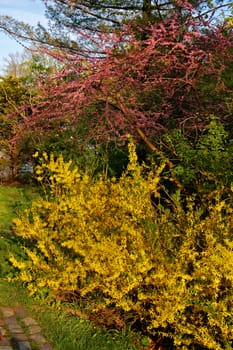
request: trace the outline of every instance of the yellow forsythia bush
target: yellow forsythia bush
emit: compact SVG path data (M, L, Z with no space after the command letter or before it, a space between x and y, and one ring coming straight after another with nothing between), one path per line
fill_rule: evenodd
M80 174L77 168L73 168L71 163L65 163L61 157L55 160L52 154L49 158L45 153L41 160L41 165L37 166L36 171L39 181L49 183L50 192L33 203L31 208L15 221L15 231L17 235L26 239L28 243L25 249L28 257L27 261L19 261L12 256L11 261L20 271L20 279L26 283L32 294L46 287L54 294L77 291L83 295L96 295L95 307L101 299L101 306L115 305L125 312L133 312L145 326L149 335L171 338L176 349L195 349L200 346L210 350L233 349L233 218L231 205L217 198L205 215L195 207L194 203L190 200L185 211L179 203L179 198L172 198L176 211L153 206L150 196L159 197L159 185L160 175L164 168L164 164L150 172L138 165L134 145L132 140L129 144L129 163L126 171L119 180L114 179L95 179Z

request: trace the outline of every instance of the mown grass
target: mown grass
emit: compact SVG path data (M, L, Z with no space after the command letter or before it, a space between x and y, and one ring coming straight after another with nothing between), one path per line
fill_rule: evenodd
M0 284L0 306L6 306L15 307L19 305L25 307L30 315L37 320L41 327L43 335L51 342L56 350L136 350L137 348L134 343L136 339L134 335L128 332L116 331L102 331L96 327L93 326L90 322L79 317L73 316L66 312L66 308L65 306L60 309L47 305L45 300L36 300L27 295L25 291L19 283L10 283L1 279Z
M0 229L1 233L9 233L12 220L16 215L18 210L25 208L29 205L31 201L36 195L36 191L32 187L26 186L0 186Z
M23 253L22 249L20 248L19 241L14 235L12 231L12 220L17 214L18 210L24 209L30 205L32 199L37 196L36 191L32 187L26 186L0 186L0 277L5 277L6 275L10 275L14 274L14 270L9 262L8 258L10 251L17 255L22 255Z
M86 319L76 316L75 311L73 314L67 311L76 306L68 305L70 306L60 304L52 306L48 304L46 298L36 299L29 296L20 282L9 282L8 277L14 276L15 272L8 259L9 253L19 254L23 254L19 242L18 238L14 236L11 225L13 218L17 215L17 211L25 208L29 205L32 198L36 195L36 191L29 187L0 186L0 305L15 307L15 306L20 305L26 308L31 316L35 318L41 326L44 335L53 345L55 350L135 350L141 348L139 337L132 333L120 330L101 330Z

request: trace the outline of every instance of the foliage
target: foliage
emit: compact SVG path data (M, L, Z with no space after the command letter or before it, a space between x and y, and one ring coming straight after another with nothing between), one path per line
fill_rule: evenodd
M23 142L20 138L21 130L20 126L22 122L27 115L23 106L28 105L29 97L29 92L24 84L23 79L9 76L0 79L0 135L1 157L1 170L4 170L8 166L10 170L10 174L12 178L17 177L22 160L20 154Z
M73 168L71 163L65 163L61 157L55 159L44 154L41 158L41 164L36 169L38 180L50 186L51 191L46 197L34 202L31 209L14 221L16 234L31 242L25 250L29 260L23 262L12 256L11 261L20 271L19 278L26 283L32 294L47 289L55 295L59 295L72 293L89 296L96 310L111 306L116 306L139 321L144 332L151 336L157 346L166 338L178 349L188 349L200 346L209 349L221 350L231 348L233 338L232 325L233 259L232 230L233 226L232 203L220 199L221 193L217 192L214 200L209 203L209 211L204 213L196 206L191 198L187 200L187 208L182 209L178 192L172 199L175 210L166 209L161 206L153 207L151 196L158 197L160 175L164 168L165 164L155 167L153 171L138 165L134 145L130 141L129 148L130 159L126 172L118 179L93 179L86 175L81 176L77 168Z
M36 76L43 77L46 81L47 70L52 69L51 66L46 66L46 61L38 60L34 56L33 60L24 62L24 75L19 78L11 76L2 77L2 96L1 103L2 111L0 129L1 159L0 157L1 173L1 177L5 179L8 175L13 180L27 181L32 180L30 172L23 173L22 168L26 166L31 167L37 160L32 161L32 155L35 151L52 153L56 155L62 154L65 160L71 160L79 166L80 170L95 174L100 172L113 175L121 173L121 164L125 164L125 150L112 143L100 145L94 140L89 140L89 143L82 142L85 138L88 131L88 126L80 122L78 125L71 125L67 119L56 121L46 129L46 123L42 127L44 132L39 132L30 125L31 113L34 107L34 103L38 103L40 86L44 84L42 78L36 87L35 82ZM119 156L121 154L122 161Z
M5 76L7 77L2 77L0 83L0 99L1 107L0 111L1 115L5 115L11 111L22 105L25 100L27 96L27 92L25 87L22 82L22 79L11 76Z
M199 134L208 122L208 116L213 113L231 128L232 108L232 85L230 77L232 57L232 31L227 23L213 22L208 16L214 13L210 11L206 2L172 2L167 8L163 2L158 4L148 0L123 4L117 3L112 6L112 1L104 1L100 3L58 1L45 1L49 13L58 25L77 31L76 25L85 17L90 20L93 11L93 24L95 20L103 24L96 30L95 35L90 36L87 28L79 34L92 43L86 51L87 58L80 53L79 45L68 53L63 45L56 51L50 50L47 46L50 36L44 38L40 52L47 53L42 60L37 54L24 65L27 84L36 96L30 100L29 112L15 135L8 143L14 145L14 159L27 161L35 150L52 152L56 154L62 153L65 159L70 158L82 167L86 160L96 161L95 155L103 154L103 163L92 166L98 169L108 167L106 160L113 155L105 152L113 143L122 146L128 133L132 134L138 143L144 142L152 151L166 157L160 147L154 147L161 135L182 125L191 133L195 128ZM132 21L121 19L124 30L105 30L105 20L99 14L107 16L110 22L122 7L130 13L128 18L134 17ZM196 6L207 11L205 18L199 13ZM63 39L62 35L56 38L58 47ZM100 56L94 53L96 45L101 52ZM167 162L171 170L173 164L170 158ZM167 9L160 13L159 7ZM15 25L11 18L9 26ZM56 60L62 63L56 65ZM35 78L40 78L36 84ZM47 56L52 57L50 62Z
M48 75L52 74L53 71L61 69L61 65L55 63L51 57L25 52L21 56L18 54L14 55L10 55L5 68L5 74L0 81L0 134L1 158L1 165L2 175L7 174L12 179L22 180L21 171L23 167L31 165L32 154L34 153L38 142L41 146L46 143L46 135L39 135L35 133L33 129L28 130L27 125L27 121L30 117L32 113L34 104L38 102L38 96L41 86ZM53 142L52 137L49 142Z
M183 185L188 193L194 193L203 201L207 197L215 196L215 191L224 187L225 196L228 196L229 190L233 181L232 174L232 166L233 144L228 132L225 129L223 124L215 117L211 115L209 124L203 129L199 136L195 132L187 136L179 130L174 130L169 134L164 135L163 140L163 150L169 159L173 159L174 167L173 171L175 175Z
M42 87L39 103L34 106L32 115L26 122L25 128L36 131L38 135L49 135L56 131L60 138L67 127L75 135L79 145L84 143L88 146L93 140L98 144L113 141L119 143L126 139L126 135L130 133L138 140L145 142L150 149L157 151L151 140L162 132L176 128L182 123L190 130L196 127L199 131L208 121L208 117L214 110L216 116L224 120L229 113L229 101L232 95L232 88L223 77L226 72L226 63L232 61L232 31L225 25L214 25L194 17L194 12L191 8L187 14L185 26L180 25L178 12L174 12L174 16L165 20L142 28L134 23L125 25L125 30L121 35L113 34L106 34L113 44L114 48L102 47L106 57L101 59L97 57L86 59L72 55L68 57L63 71L53 75ZM138 38L139 33L143 34L146 29L148 33L147 39ZM85 133L80 132L80 125L84 127ZM57 57L63 58L58 52Z

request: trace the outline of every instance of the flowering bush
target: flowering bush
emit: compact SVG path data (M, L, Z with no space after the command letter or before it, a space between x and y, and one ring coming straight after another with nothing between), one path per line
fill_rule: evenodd
M32 294L46 287L52 294L78 292L82 295L91 295L94 308L116 306L126 313L131 311L143 325L145 331L155 339L169 337L176 349L188 349L198 346L216 350L232 348L233 336L233 244L232 239L233 219L231 205L217 198L209 207L209 212L204 214L194 205L194 201L187 199L188 207L184 210L180 203L179 192L172 198L173 210L155 204L150 198L159 198L159 180L165 165L164 163L150 171L144 166L138 164L133 141L129 142L129 163L126 171L119 180L99 178L95 179L80 174L77 168L72 168L72 163L65 163L62 158L54 159L53 154L49 157L45 154L40 158L41 164L35 169L40 183L49 183L50 191L47 195L33 203L32 207L14 222L16 234L31 243L25 248L28 257L27 261L18 261L13 255L10 260L20 271L19 278L26 283Z

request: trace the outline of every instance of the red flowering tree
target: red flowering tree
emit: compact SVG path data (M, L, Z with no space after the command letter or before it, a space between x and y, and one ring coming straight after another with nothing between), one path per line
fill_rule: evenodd
M229 97L231 92L224 74L227 64L232 61L232 32L227 25L212 26L210 22L205 23L202 19L195 17L189 7L189 13L182 25L177 14L161 22L148 26L138 26L134 23L128 26L122 34L111 34L111 48L103 45L106 55L105 59L95 58L83 59L76 55L63 56L57 53L57 58L64 61L66 67L63 71L53 75L42 87L40 101L35 107L32 115L27 121L27 127L47 133L56 129L59 133L68 130L73 130L77 142L89 141L93 138L96 142L114 140L121 141L129 133L144 140L153 151L157 148L152 144L159 132L175 127L182 123L192 129L203 125L207 116L213 113L222 118L227 114L227 105L224 101ZM102 42L109 42L110 38L105 39L106 34L101 34Z

